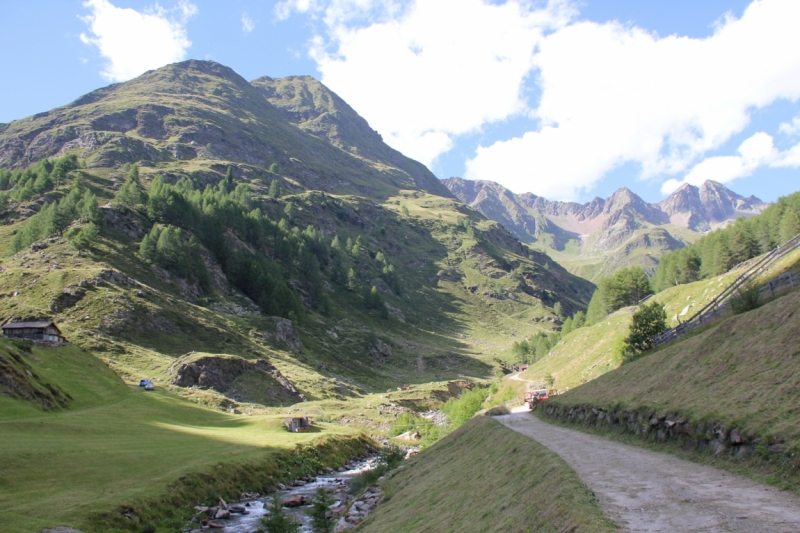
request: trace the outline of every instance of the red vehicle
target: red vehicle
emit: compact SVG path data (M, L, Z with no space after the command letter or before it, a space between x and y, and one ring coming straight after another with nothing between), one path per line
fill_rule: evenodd
M545 389L534 389L526 391L525 396L525 401L529 406L532 409L537 402L546 401L549 397L548 391L545 387Z

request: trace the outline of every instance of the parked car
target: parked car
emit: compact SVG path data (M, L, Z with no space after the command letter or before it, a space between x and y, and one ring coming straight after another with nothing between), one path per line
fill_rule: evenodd
M151 391L155 389L154 384L150 381L149 381L145 384L144 389L147 391Z
M140 379L139 386L141 387L145 387L150 380L143 378L144 379Z

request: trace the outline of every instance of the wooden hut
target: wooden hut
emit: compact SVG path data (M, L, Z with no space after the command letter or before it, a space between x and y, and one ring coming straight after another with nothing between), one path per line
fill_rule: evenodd
M14 322L10 320L2 325L3 335L7 338L28 340L58 344L62 344L67 341L60 330L53 321Z
M293 432L309 432L311 428L309 420L307 416L303 416L301 417L296 417L288 418L284 419L284 425L288 431Z

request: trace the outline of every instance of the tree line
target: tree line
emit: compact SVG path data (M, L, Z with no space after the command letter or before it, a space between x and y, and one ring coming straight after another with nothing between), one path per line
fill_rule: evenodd
M758 216L747 218L741 217L728 227L710 232L691 245L663 255L652 281L654 289L658 292L675 285L684 284L725 273L737 264L767 252L784 243L800 233L800 191L785 197L780 197L776 203L768 207Z
M248 185L234 183L231 167L218 184L197 188L191 180L184 177L172 185L156 175L148 191L141 186L138 164L129 166L126 178L112 201L118 208L139 212L154 224L139 244L139 257L197 284L203 292L211 291L211 282L202 253L204 246L221 267L230 283L250 298L267 314L299 319L303 309L299 295L323 314L329 312L330 304L323 282L323 272L327 272L331 279L362 295L365 309L377 309L382 317L388 318L388 310L376 287L367 284L363 289L353 268L347 269L348 265L357 266L365 280L373 276L382 278L393 292L401 294L401 282L394 267L383 252L374 253L366 249L362 236L335 236L330 241L311 224L302 230L292 224L296 207L293 202L286 202L282 211L270 217L262 204L255 200ZM77 248L85 247L97 239L102 217L96 198L80 176L74 178L68 193L62 198L47 203L17 231L11 243L11 252L18 252L36 241L55 235L65 234ZM26 170L0 173L0 187L6 187L14 194L42 175L58 174L57 169L76 168L77 158L66 157L54 162L43 161ZM276 200L284 194L276 180L269 187L269 196ZM319 205L343 212L336 200L323 198ZM288 279L302 279L301 286L290 287Z

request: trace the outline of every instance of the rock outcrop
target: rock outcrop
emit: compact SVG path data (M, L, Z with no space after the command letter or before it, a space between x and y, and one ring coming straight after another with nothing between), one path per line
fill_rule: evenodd
M252 362L236 356L209 355L197 357L194 353L190 353L178 359L169 367L168 372L174 374L169 383L183 388L194 387L201 389L212 389L221 393L227 393L236 379L248 373L269 383L276 384L271 388L276 401L305 401L305 396L271 364L261 359Z

